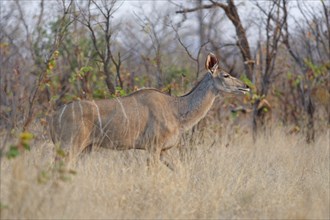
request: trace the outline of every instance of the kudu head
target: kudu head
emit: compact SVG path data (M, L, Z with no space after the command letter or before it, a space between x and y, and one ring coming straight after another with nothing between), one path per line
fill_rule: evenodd
M219 63L218 60L214 54L210 53L207 58L206 61L205 66L208 71L212 74L215 89L219 92L236 93L242 93L244 94L249 91L249 88L244 83L223 70L219 67Z

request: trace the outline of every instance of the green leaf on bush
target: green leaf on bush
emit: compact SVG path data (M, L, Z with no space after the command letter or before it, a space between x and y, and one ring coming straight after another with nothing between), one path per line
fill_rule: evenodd
M249 86L250 89L254 91L255 90L255 86L252 81L248 78L247 77L246 75L243 75L239 78L248 86Z
M57 148L56 151L57 156L63 157L67 156L66 155L63 149L59 148Z
M9 160L10 159L17 157L19 155L19 151L17 146L14 146L12 145L6 154L6 156Z
M33 134L29 132L22 132L20 135L21 140L25 141L29 141L29 140L33 139Z
M24 149L30 151L30 149L31 149L29 144L25 143L23 143L23 145Z

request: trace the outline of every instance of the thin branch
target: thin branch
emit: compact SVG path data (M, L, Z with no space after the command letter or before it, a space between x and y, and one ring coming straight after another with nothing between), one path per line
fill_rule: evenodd
M188 13L193 12L204 9L208 9L217 7L218 6L214 4L211 4L207 5L203 5L198 7L187 9L180 10L176 11L177 14Z
M179 34L177 29L176 29L172 23L171 22L171 26L174 31L176 34L176 36L181 46L182 46L189 57L191 59L195 62L196 62L197 67L196 74L196 78L198 78L200 69L199 60L200 54L203 47L209 43L209 41L204 42L202 45L200 45L196 58L191 54L188 48L183 42Z

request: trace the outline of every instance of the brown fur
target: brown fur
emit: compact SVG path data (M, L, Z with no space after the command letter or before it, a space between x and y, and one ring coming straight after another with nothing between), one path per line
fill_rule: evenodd
M248 90L242 82L221 70L218 66L218 61L213 54L209 54L206 63L206 67L209 71L203 78L187 95L179 97L174 97L163 93L154 89L143 89L124 97L109 100L87 101L77 101L63 106L55 112L50 122L50 132L54 143L59 143L61 147L72 155L76 155L89 146L99 146L104 148L120 150L133 149L143 149L149 151L151 156L155 159L163 158L164 151L176 145L183 131L188 130L204 117L211 107L216 97L222 92L240 93Z

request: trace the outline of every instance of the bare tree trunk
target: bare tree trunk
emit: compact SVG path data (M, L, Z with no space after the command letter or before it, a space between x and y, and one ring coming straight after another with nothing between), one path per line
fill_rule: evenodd
M254 102L253 107L252 123L253 135L253 140L255 141L257 140L259 124L258 121L259 121L258 112L258 107L260 103L260 99L258 99Z
M307 143L313 143L315 141L315 137L314 120L314 115L315 109L312 101L310 95L307 95L307 101L306 106L307 118L308 116L307 123L306 140Z
M246 74L249 79L252 80L254 68L254 63L251 54L248 40L247 39L245 30L242 25L239 15L237 11L236 5L235 5L233 0L227 0L228 7L222 7L224 10L229 19L231 20L235 27L237 36L238 37L238 41L237 43L243 57Z
M161 44L157 43L157 48L156 55L155 60L156 58L156 70L157 68L156 74L157 82L157 86L159 89L163 87L164 86L163 81L163 73L161 60L160 45ZM157 42L159 41L157 40L156 40Z
M115 94L115 88L113 82L114 81L112 75L113 75L112 72L109 71L109 68L107 63L104 63L104 65L103 70L106 77L105 81L108 88L110 94Z

